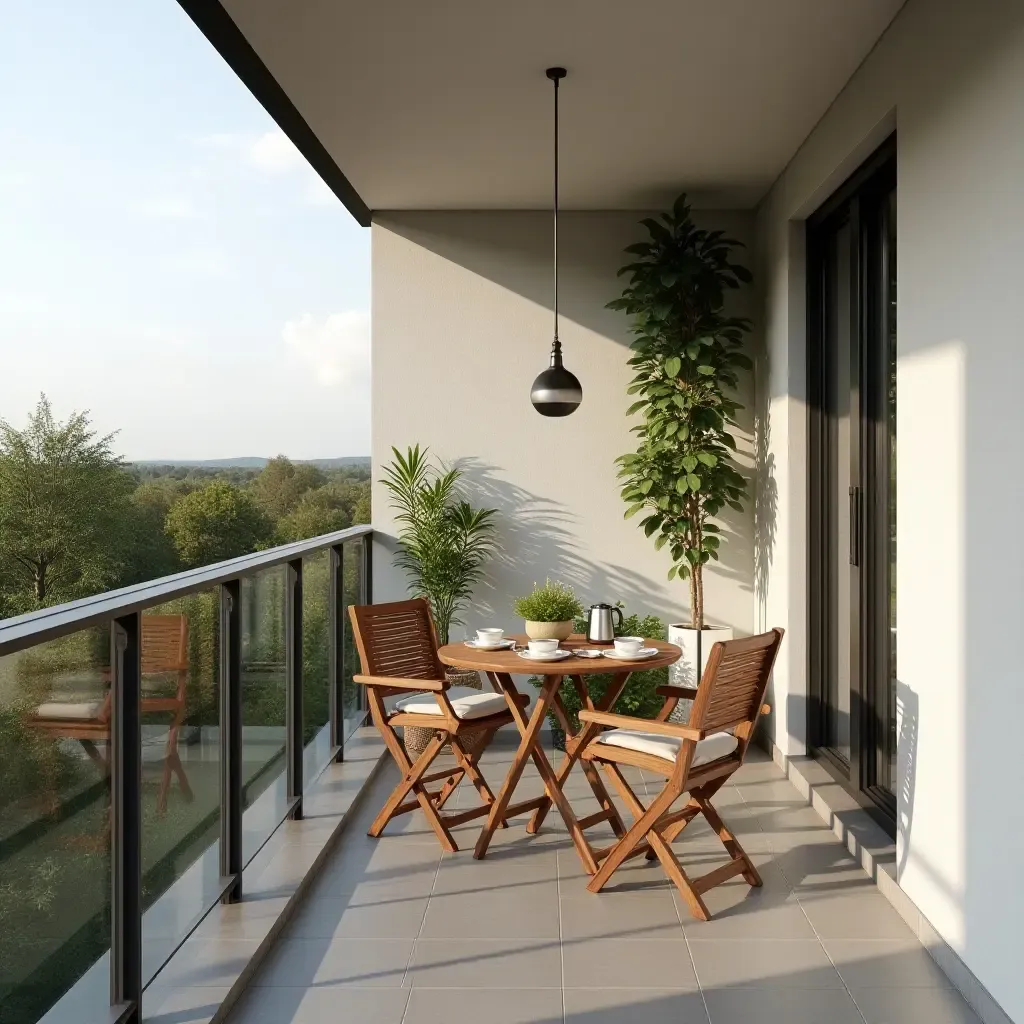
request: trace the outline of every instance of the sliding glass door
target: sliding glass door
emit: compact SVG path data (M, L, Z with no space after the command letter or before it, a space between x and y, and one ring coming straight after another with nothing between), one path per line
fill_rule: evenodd
M896 445L895 429L896 377L896 176L894 143L890 143L865 164L812 219L808 225L810 436L811 703L809 713L812 744L838 777L888 812L894 807L896 743L895 499Z

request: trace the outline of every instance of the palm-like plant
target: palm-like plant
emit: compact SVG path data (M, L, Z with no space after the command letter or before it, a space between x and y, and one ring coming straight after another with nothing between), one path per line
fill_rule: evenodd
M400 525L397 565L408 573L410 592L429 601L441 644L449 643L451 626L462 623L458 615L483 577L486 563L497 549L495 509L475 509L458 494L457 486L461 473L456 469L442 471L431 464L428 449L415 445L403 453L392 447L393 461L383 471L383 483L390 493L396 520Z

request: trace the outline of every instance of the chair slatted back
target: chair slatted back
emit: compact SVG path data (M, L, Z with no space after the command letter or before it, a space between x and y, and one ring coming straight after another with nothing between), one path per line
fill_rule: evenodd
M424 598L407 601L363 606L350 606L350 615L364 675L441 681L445 679L443 668L437 656L437 639L428 603Z
M142 670L143 674L186 671L188 667L188 621L185 615L155 615L144 614L142 618Z
M748 741L760 712L771 673L783 636L783 629L775 629L757 636L714 643L689 718L690 727L711 733L732 729L741 741Z

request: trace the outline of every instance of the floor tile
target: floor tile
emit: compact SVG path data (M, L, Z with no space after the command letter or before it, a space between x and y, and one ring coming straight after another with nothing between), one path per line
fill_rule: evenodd
M179 951L172 961L158 975L154 984L159 986L190 987L230 987L256 954L260 944L257 940L192 937Z
M407 982L414 987L441 988L499 988L507 986L512 978L524 987L559 989L561 985L561 958L558 940L502 939L421 939L416 942Z
M823 943L826 952L832 960L847 986L851 988L907 988L930 987L949 988L953 985L921 944L912 937L906 940L858 940L826 939Z
M697 980L688 951L677 943L654 940L593 939L576 941L564 940L562 949L563 983L566 988L677 988L683 990L696 990Z
M480 1022L488 1024L563 1024L562 994L559 989L506 988L502 989L446 989L414 988L412 992L403 1024L453 1024L461 1021Z
M697 941L691 938L689 946L700 987L705 991L742 986L800 988L843 988L842 980L817 940L741 940Z
M867 1024L980 1024L980 1020L958 992L952 989L934 988L858 988L850 990Z
M908 941L913 938L913 934L903 920L881 894L849 893L828 897L800 898L804 910L820 939L893 939Z
M229 987L220 987L178 988L164 989L154 986L143 994L143 1024L207 1024L229 993Z
M413 946L412 940L378 939L324 939L286 938L281 941L253 979L253 986L290 987L332 985L351 985L359 987L402 987Z
M560 900L562 937L566 940L601 938L685 940L670 890L624 891L605 890L598 894L585 891L580 895L563 896Z
M671 885L659 862L648 862L644 857L638 857L624 863L615 874L613 880L616 891L646 890L665 889ZM590 877L574 847L570 845L557 851L557 868L560 895L586 895L586 885Z
M673 894L685 933L691 940L750 939L816 940L815 932L796 897L790 892L736 885L722 885L703 894L704 902L712 916L708 922L694 917L682 896L674 889Z
M554 883L558 876L558 851L547 844L521 845L499 844L490 849L486 858L481 861L475 860L469 851L443 856L431 894L485 892L504 888L513 890L523 885L539 883Z
M331 897L320 897L308 901L288 926L288 937L316 938L415 939L419 933L429 901L424 897L411 898L397 897L389 899L381 893L373 893L378 898L370 902L355 902L351 896Z
M642 1022L642 1024L707 1024L708 1018L704 1001L700 993L653 989L642 990L609 988L566 989L564 993L565 1024L621 1024L628 1021Z
M500 886L500 875L496 875L496 886L488 890L432 895L429 901L420 934L424 938L537 938L558 940L559 935L558 887L555 881L531 883L510 887Z
M326 1021L344 1020L357 1021L361 1024L402 1024L409 997L409 989L368 989L326 985L313 988L265 988L248 992L228 1018L227 1024L322 1024Z
M789 988L778 986L704 990L703 993L712 1024L805 1024L863 1024L863 1020L850 994L844 989Z

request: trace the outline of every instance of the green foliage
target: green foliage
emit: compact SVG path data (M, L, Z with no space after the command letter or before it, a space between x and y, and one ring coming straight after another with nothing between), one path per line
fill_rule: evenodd
M296 464L282 454L269 460L266 466L251 482L251 492L272 520L291 513L306 492L323 486L327 481L323 472L312 464Z
M457 486L461 474L456 468L444 472L430 464L428 448L421 450L418 444L404 454L392 447L393 460L383 471L382 482L389 492L400 530L396 564L409 575L409 592L429 600L441 643L449 643L451 625L462 623L457 616L484 575L485 565L496 549L495 522L496 510L474 508L459 496Z
M528 595L515 599L514 612L525 620L539 622L563 622L570 619L575 619L583 614L583 608L571 586L546 579L544 586L538 586Z
M696 228L684 193L660 220L643 219L650 238L626 248L636 259L618 271L630 279L621 296L607 305L633 316L633 356L628 362L636 372L627 393L638 396L628 414L642 414L644 420L632 429L638 436L638 449L618 458L626 518L645 513L640 525L659 549L667 546L672 562L668 578L689 578L692 627L704 626L703 567L720 556L721 528L713 521L727 505L741 512L747 484L734 463L736 443L732 433L740 406L734 397L741 371L753 369L750 360L742 351L744 335L751 328L747 318L725 316L723 309L726 292L752 280L746 268L732 262L732 249L742 244L720 232Z
M172 505L167 515L165 528L174 545L182 564L188 567L197 567L252 552L271 539L273 530L271 520L250 494L226 483L213 483L180 499Z
M350 525L349 515L337 493L330 487L324 486L306 491L291 510L278 521L276 531L279 542L283 543L302 540L337 531L345 528Z
M668 682L668 670L663 668L634 671L613 707L614 713L643 718L654 718L664 700L656 693L656 688ZM667 636L666 626L658 616L641 616L634 614L623 617L622 625L615 631L618 636L641 636L647 639L665 640ZM574 686L562 686L560 693L573 727L579 728L578 713L582 706ZM613 677L609 674L596 674L587 676L588 689L595 702L603 697ZM576 620L575 632L586 633L587 621L581 617ZM557 733L562 729L555 716L549 712L549 721ZM529 680L538 689L542 682L538 677Z
M13 614L85 596L115 585L122 562L123 525L119 513L135 483L111 448L113 434L98 438L86 413L73 412L65 423L56 421L44 394L21 432L0 419L0 590L0 614Z

